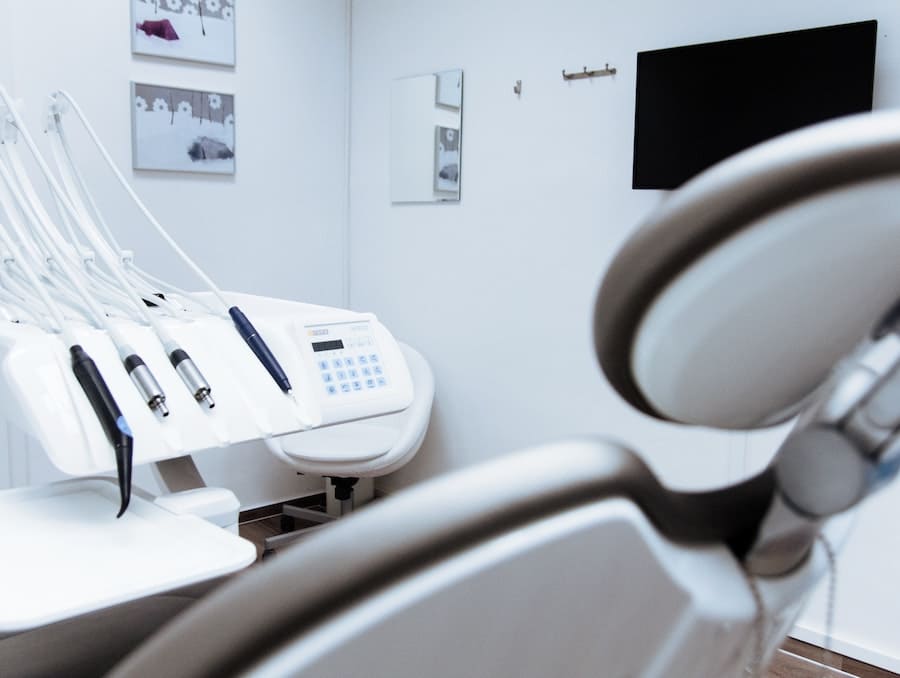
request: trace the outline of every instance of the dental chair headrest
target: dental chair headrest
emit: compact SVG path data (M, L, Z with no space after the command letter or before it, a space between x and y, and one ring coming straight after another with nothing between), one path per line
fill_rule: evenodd
M867 335L900 294L900 111L845 117L784 135L741 153L707 170L670 195L622 247L610 266L597 297L594 321L595 344L600 364L611 385L635 408L658 419L728 429L758 428L788 420L824 380L836 362Z

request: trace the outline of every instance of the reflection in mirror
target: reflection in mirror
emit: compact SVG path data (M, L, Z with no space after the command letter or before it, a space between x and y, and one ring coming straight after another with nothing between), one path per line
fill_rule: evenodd
M393 202L431 202L458 201L460 197L462 94L463 74L461 70L452 70L394 80L392 85L391 132L391 198Z

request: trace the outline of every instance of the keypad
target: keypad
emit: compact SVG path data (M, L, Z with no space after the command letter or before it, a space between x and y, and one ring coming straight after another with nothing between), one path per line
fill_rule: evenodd
M345 341L345 349L321 356L317 356L316 363L321 375L327 395L350 394L386 387L388 383L378 353L372 352L376 346L370 337L356 337ZM342 355L346 352L352 351L354 355Z

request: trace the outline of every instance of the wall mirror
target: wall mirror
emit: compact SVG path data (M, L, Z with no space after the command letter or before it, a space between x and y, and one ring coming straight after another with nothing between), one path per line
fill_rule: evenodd
M463 70L449 70L423 75L397 79L392 82L391 111L391 200L396 203L446 202L460 200L461 158L461 132L463 89Z

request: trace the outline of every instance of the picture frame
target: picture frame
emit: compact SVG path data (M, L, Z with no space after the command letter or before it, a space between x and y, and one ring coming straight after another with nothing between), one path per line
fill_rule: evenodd
M235 149L235 98L234 94L131 82L132 133L132 165L135 170L147 170L234 175L236 170Z
M151 56L229 66L235 66L236 60L235 0L129 0L131 4L131 42L133 54Z
M458 194L460 183L460 138L459 129L437 125L435 129L435 156L434 179L434 191Z

